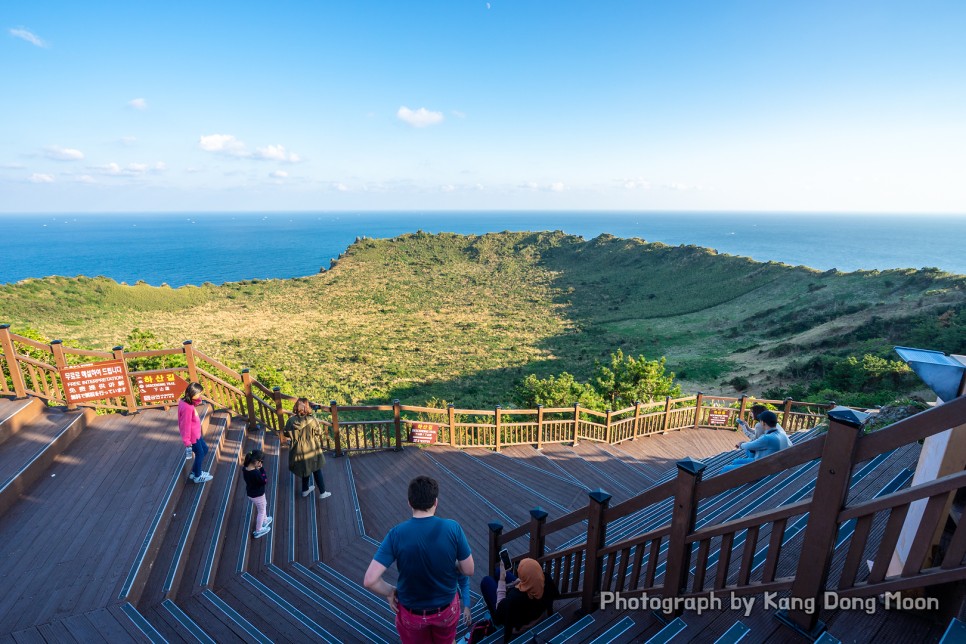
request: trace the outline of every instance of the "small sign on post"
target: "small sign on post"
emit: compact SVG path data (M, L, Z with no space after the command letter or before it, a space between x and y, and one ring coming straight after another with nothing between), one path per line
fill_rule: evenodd
M92 401L131 395L130 383L125 374L123 360L111 360L77 366L65 367L59 370L67 403L71 405L85 404Z
M733 414L734 410L721 408L709 410L708 421L709 425L717 427L719 426L723 427L728 425Z
M140 393L142 402L146 404L172 401L181 396L188 386L188 382L182 378L174 371L163 372L136 376L137 386Z
M435 444L438 438L439 426L438 424L419 422L411 422L410 442L414 443L431 444Z

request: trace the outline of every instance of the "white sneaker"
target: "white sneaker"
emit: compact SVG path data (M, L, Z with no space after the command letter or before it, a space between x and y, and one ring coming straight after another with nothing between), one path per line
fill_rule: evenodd
M193 451L191 447L187 447L186 450L185 459L190 461L193 457Z
M327 491L320 494L320 498L323 499L330 497L332 495L331 492L330 492Z
M271 525L273 521L273 517L266 517L262 525L262 529L267 528Z
M213 479L213 477L210 473L206 472L202 472L197 478L193 474L189 474L189 480L199 484L207 482Z
M305 497L309 496L315 489L315 486L313 482L308 489L302 492L302 496Z
M269 533L271 529L270 527L264 527L252 533L253 538L257 539Z

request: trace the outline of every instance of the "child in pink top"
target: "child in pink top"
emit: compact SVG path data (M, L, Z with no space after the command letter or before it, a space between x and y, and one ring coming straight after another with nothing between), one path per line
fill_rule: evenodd
M202 463L208 449L202 435L201 420L197 408L202 402L203 387L198 383L192 381L188 386L178 405L178 419L179 429L184 445L192 449L195 459L189 479L196 483L204 483L214 478L210 473L202 471Z

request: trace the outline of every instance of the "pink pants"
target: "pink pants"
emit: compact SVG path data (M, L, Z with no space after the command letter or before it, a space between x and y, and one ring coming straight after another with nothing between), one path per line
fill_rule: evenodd
M256 509L256 516L255 531L260 530L263 526L267 515L266 510L266 497L264 494L258 497L248 497Z
M454 641L458 626L460 614L459 596L456 595L450 605L437 613L425 616L411 612L400 604L395 623L402 644L450 644Z

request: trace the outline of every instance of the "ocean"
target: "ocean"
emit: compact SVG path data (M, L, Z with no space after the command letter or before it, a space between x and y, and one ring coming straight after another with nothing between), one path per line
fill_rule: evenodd
M0 284L47 276L107 276L119 282L180 285L305 276L325 268L358 237L386 238L417 231L474 234L504 231L560 230L589 239L604 233L673 245L699 245L729 254L826 270L835 268L841 271L931 267L966 275L966 216L789 214L781 213L578 212L494 212L401 212L229 213L0 215L5 242L0 264Z

